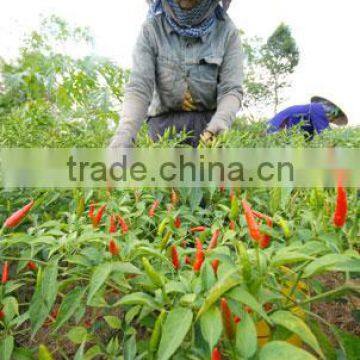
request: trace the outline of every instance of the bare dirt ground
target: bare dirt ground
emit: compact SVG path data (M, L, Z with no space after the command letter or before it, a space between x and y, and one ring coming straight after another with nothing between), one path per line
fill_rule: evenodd
M330 323L345 331L357 336L360 336L360 322L358 318L360 309L360 298L353 296L344 296L342 298L326 302L313 303L312 307L312 311ZM343 275L338 273L331 273L324 276L318 277L318 279L325 288L327 290L335 289L345 283L345 279ZM356 280L350 280L355 284L360 285L360 279L354 279ZM330 335L328 331L324 329L328 335Z

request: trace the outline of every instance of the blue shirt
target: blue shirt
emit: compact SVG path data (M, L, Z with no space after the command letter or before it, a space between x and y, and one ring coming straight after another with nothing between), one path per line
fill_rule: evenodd
M273 119L269 120L268 125L268 133L272 134L277 132L283 129L287 129L302 123L301 129L313 135L315 132L319 134L326 129L330 128L329 124L329 120L327 116L324 108L322 104L318 103L312 103L307 105L298 105L290 107L277 114Z

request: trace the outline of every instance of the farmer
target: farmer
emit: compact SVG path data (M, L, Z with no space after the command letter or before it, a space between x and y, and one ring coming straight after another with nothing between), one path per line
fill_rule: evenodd
M310 104L305 105L293 106L286 109L279 113L272 119L268 123L268 133L276 133L283 129L287 129L300 124L301 129L312 137L315 133L320 134L325 130L330 128L330 124L334 124L340 126L347 125L348 119L344 112L336 105L327 99L320 97L313 97Z
M196 147L201 139L206 142L210 141L218 134L230 128L241 106L243 73L242 68L242 56L239 32L226 12L232 0L148 0L150 7L148 19L143 26L135 47L130 83L127 85L120 124L110 144L110 148L126 148L131 146L143 121L147 119L149 127L149 136L156 142L166 129L173 128L177 133L186 130L190 135L186 143Z

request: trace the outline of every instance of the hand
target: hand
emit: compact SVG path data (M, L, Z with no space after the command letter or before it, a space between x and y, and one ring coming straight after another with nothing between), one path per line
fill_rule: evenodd
M213 133L207 130L203 132L203 133L200 137L202 142L206 145L210 145L215 139L215 137Z
M182 106L183 110L188 112L195 111L197 110L196 105L195 107L194 101L191 94L189 90L187 89L184 96L184 101Z

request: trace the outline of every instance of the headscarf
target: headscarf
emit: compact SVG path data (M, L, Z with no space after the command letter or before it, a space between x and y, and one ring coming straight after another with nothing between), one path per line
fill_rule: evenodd
M182 36L197 38L202 37L212 30L216 23L217 18L223 19L224 14L228 8L231 0L222 0L222 6L219 4L220 0L201 0L194 8L187 10L182 9L176 0L148 0L150 3L149 17L152 18L159 14L164 13L167 21L175 32Z

